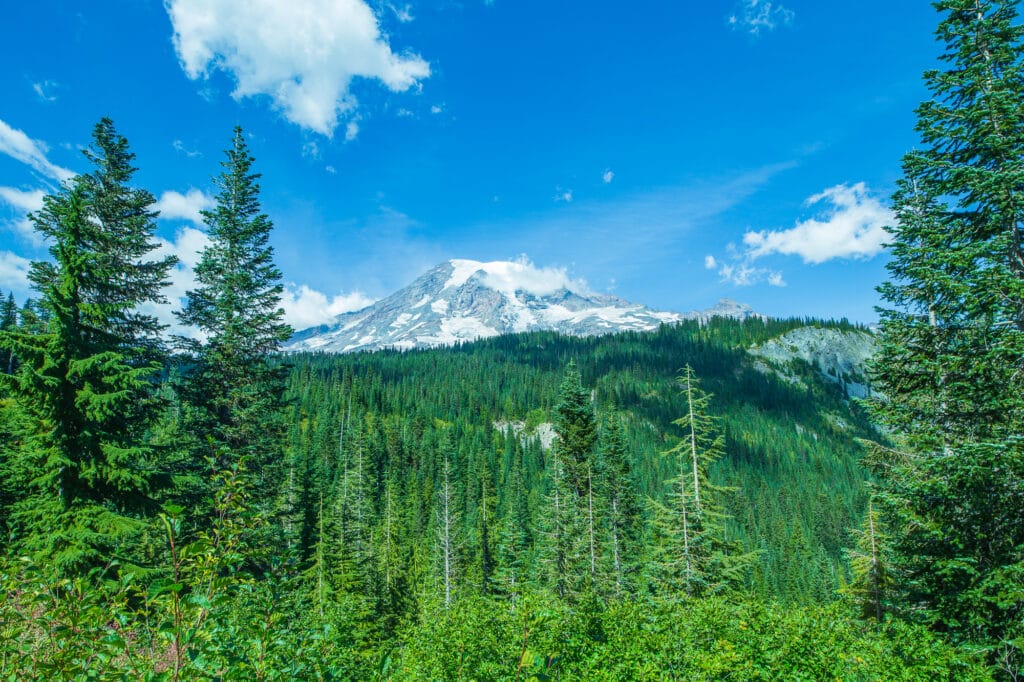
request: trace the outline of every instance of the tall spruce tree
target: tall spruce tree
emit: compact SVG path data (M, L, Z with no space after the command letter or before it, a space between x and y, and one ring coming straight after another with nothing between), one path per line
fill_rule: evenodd
M561 598L574 599L592 583L596 557L591 561L591 548L595 550L592 500L594 452L597 439L597 427L589 393L583 389L580 374L574 361L569 362L561 385L554 426L556 437L548 466L549 486L546 515L542 519L542 536L541 559L547 566L550 585Z
M0 309L0 333L5 332L12 332L16 330L18 325L18 310L13 293L12 291ZM0 353L0 372L8 374L13 374L14 370L14 354L12 349L3 349Z
M152 493L163 478L148 433L163 407L156 391L162 353L159 322L139 308L163 301L160 292L174 258L146 260L156 245L152 194L128 186L135 171L127 143L105 118L94 129L92 146L85 153L96 169L69 181L58 193L45 197L43 208L31 216L36 230L50 241L51 262L33 262L29 278L41 297L39 323L26 319L22 330L3 333L3 345L20 359L21 367L9 384L22 412L16 462L11 462L11 471L26 492L15 506L14 518L26 548L62 570L74 571L108 560L129 533L140 528L139 516L152 507Z
M198 288L188 292L186 307L177 314L182 322L199 330L206 339L200 344L186 344L195 353L195 366L184 389L188 400L196 409L191 430L212 437L212 453L219 457L247 457L254 476L254 496L266 507L277 505L283 469L284 378L287 368L269 359L292 332L283 319L281 274L273 262L273 250L269 243L272 222L259 206L260 174L252 172L253 159L248 150L242 130L236 126L221 174L213 179L218 190L215 208L201 212L209 231L210 243L203 251L195 271Z
M893 432L894 448L875 448L873 461L883 483L878 500L890 524L904 612L989 651L1008 668L1020 668L1021 615L1024 610L1024 562L1020 550L1024 543L1024 393L1020 390L1024 361L1024 134L1024 35L1014 3L1003 0L944 0L934 4L942 15L937 34L944 47L942 68L924 74L932 98L919 106L917 129L924 146L903 158L904 176L894 196L890 280L879 289L890 308L882 311L881 346L875 369L882 395L873 411Z
M693 369L687 364L678 380L686 411L683 416L672 422L683 429L683 436L665 454L671 459L677 475L666 483L668 490L664 502L654 502L654 533L657 539L651 569L654 586L668 597L697 596L718 592L737 583L751 563L752 555L742 553L737 542L728 540L725 534L727 517L722 508L720 498L728 489L710 483L708 469L724 455L724 435L717 419L709 413L711 395L704 391Z
M606 549L602 553L607 566L604 572L609 576L609 591L619 598L636 592L636 575L639 564L643 524L642 512L638 501L620 415L613 412L603 423L601 432L598 463L598 476L600 493L606 518Z

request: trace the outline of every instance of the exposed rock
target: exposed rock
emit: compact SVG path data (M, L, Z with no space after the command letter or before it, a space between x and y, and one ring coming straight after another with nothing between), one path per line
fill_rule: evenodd
M867 364L876 350L876 341L870 333L862 331L846 331L832 328L802 327L770 340L761 345L750 348L748 353L764 361L755 363L755 367L766 372L770 371L791 382L800 382L799 378L791 371L792 360L800 359L818 368L824 377L845 387L847 394L853 398L863 398L873 394L867 376Z

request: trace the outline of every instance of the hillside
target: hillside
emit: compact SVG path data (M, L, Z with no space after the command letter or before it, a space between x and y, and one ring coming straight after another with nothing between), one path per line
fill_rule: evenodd
M571 359L578 365L600 420L615 410L624 415L635 480L642 498L662 498L665 481L676 473L662 454L681 433L672 423L685 409L676 380L682 365L691 364L712 394L712 411L723 419L726 456L711 473L715 484L737 488L728 499L729 533L758 555L758 568L748 578L748 586L766 597L803 603L831 601L848 569L842 550L852 543L847 529L858 526L865 505L864 472L857 463L861 451L854 438L873 436L862 410L848 401L841 387L808 365L797 383L759 370L760 360L746 350L805 327L804 321L729 320L718 317L705 324L687 322L653 331L578 338L547 332L502 336L452 348L405 352L294 356L291 389L301 405L301 417L295 420L292 442L303 444L294 454L300 462L330 463L314 477L330 481L352 453L337 451L342 418L368 429L364 435L344 437L347 444L360 437L370 443L375 470L392 471L399 490L438 490L437 453L447 428L454 429L455 485L472 509L471 472L486 466L495 482L496 511L503 516L511 506L513 463L521 459L532 526L539 525L548 484L548 456L537 439L523 441L518 432L496 432L493 425L515 421L537 424L551 421L565 367ZM424 501L425 524L415 533L429 533L432 502ZM846 325L825 325L829 333L856 333ZM429 536L409 537L411 545L432 544ZM474 517L467 514L465 533L472 537Z

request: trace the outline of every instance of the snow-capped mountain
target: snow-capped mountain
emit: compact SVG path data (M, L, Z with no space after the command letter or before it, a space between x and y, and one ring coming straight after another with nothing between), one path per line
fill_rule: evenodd
M756 315L750 307L724 299L708 310L688 313L659 312L614 296L590 292L582 282L572 280L562 270L540 269L528 263L499 261L485 263L458 259L439 264L405 288L361 310L339 315L334 323L300 331L284 346L287 351L347 352L388 348L409 349L446 345L509 333L548 330L583 336L630 330L651 330L663 323L723 316L742 318Z

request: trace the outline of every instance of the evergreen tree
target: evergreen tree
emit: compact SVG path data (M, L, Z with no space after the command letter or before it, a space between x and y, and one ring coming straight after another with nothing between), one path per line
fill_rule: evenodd
M588 392L583 389L579 372L574 362L570 360L561 384L554 427L556 435L549 464L548 514L543 518L544 555L551 584L559 596L572 600L591 583L597 557L589 552L592 547L596 553L596 545L593 541L592 472L594 449L597 438L596 421Z
M511 472L511 478L506 495L507 507L502 518L496 552L497 564L495 579L498 590L510 599L514 606L521 596L525 588L530 564L531 522L526 491L523 481L522 468L517 458Z
M891 429L895 448L875 448L873 461L883 483L878 500L893 531L894 564L901 576L905 612L961 639L994 651L1019 650L1020 613L1024 610L1024 564L1019 549L1024 543L1024 444L1024 397L1019 386L1024 364L1024 156L1024 31L1017 18L1016 3L1002 0L945 0L934 4L943 16L937 33L944 46L944 68L924 74L932 99L919 106L917 128L925 147L904 157L904 176L894 196L895 225L891 227L893 257L889 265L891 279L879 289L891 308L882 311L881 346L875 369L883 398L874 403L875 414ZM1019 652L999 657L1016 661Z
M844 590L853 597L860 609L863 618L873 618L881 623L889 609L890 592L893 586L893 575L888 564L889 540L883 528L881 516L871 500L861 528L853 532L856 541L854 549L848 553L850 560L853 580Z
M709 412L711 396L701 388L699 380L691 367L687 365L678 379L686 410L685 414L673 422L685 430L681 439L665 453L671 459L678 474L667 482L668 490L664 503L654 503L654 529L657 540L652 570L655 586L669 596L698 596L719 591L738 581L752 556L740 553L738 543L726 539L726 516L718 499L727 489L711 484L708 477L708 468L724 455L724 437L717 420Z
M603 554L607 563L613 595L621 597L635 592L635 576L639 563L643 525L642 513L637 497L620 416L614 413L603 424L600 441L599 474L599 487L607 520L607 547Z
M436 520L438 569L442 591L444 609L450 608L454 602L459 570L457 557L459 546L459 526L461 522L458 511L453 484L450 457L446 454L443 461L442 476L437 496L437 516Z
M556 407L555 429L557 436L554 447L556 457L560 460L566 483L581 497L586 495L587 489L588 472L597 439L597 427L589 392L583 389L579 372L574 361L569 362L560 388L559 403Z
M24 313L22 330L2 334L3 345L21 360L20 371L8 382L23 414L16 460L10 468L27 492L14 513L26 546L64 570L77 570L107 559L129 533L140 528L139 515L152 508L152 494L163 478L148 434L164 405L158 398L156 380L160 372L159 322L138 308L163 301L160 292L173 259L144 260L155 247L152 194L127 187L135 170L127 144L106 118L96 126L87 156L97 167L92 173L74 178L57 193L44 198L43 208L31 216L35 228L50 241L51 262L33 262L29 278L41 296L39 319Z
M186 307L177 315L182 322L199 330L206 338L202 344L186 344L195 354L195 366L183 391L197 409L190 430L212 436L215 451L237 457L247 456L255 476L254 495L266 508L277 505L283 474L284 365L272 363L268 356L278 351L281 343L289 338L292 330L283 321L281 274L274 264L269 238L272 224L268 216L260 211L258 173L251 172L253 161L240 128L236 128L220 174L213 180L218 189L215 208L201 212L209 231L210 243L203 251L195 272L198 288L188 292Z
M16 330L18 325L18 310L12 291L0 309L0 334L7 332L12 332ZM3 349L0 353L0 372L8 374L14 374L15 362L14 354L12 349Z

